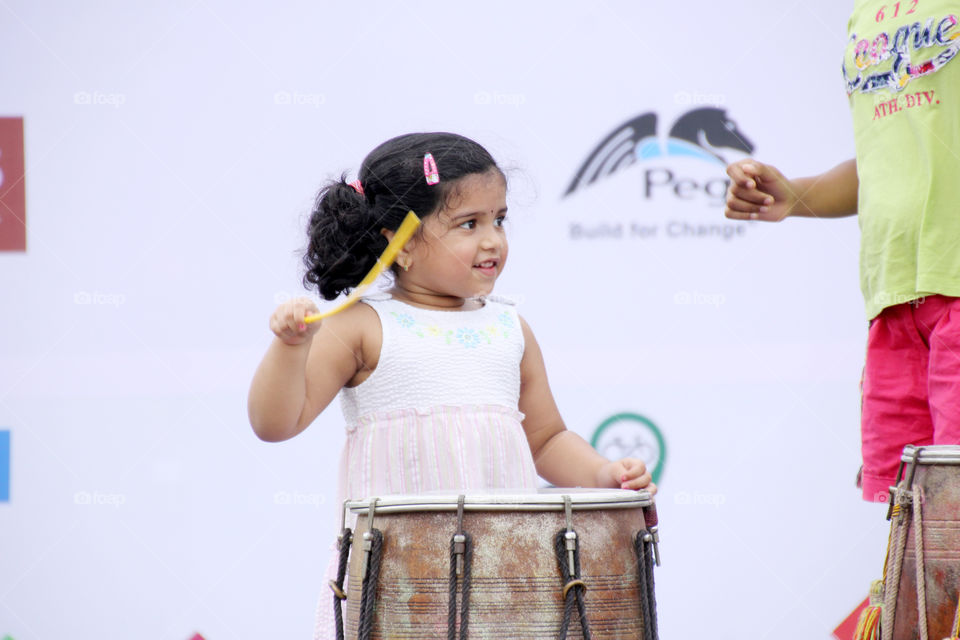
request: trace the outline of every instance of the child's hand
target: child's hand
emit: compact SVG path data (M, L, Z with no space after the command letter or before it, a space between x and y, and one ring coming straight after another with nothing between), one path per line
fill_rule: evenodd
M601 467L597 477L599 486L634 490L645 489L652 494L656 493L656 485L652 483L652 478L643 461L637 458L625 458L615 461L610 461Z
M304 297L291 300L282 304L275 310L270 319L270 328L281 341L290 346L296 346L311 340L313 335L319 330L321 322L305 323L304 318L309 315L317 313L318 309L311 299Z
M777 169L771 165L766 165L751 159L747 159L730 164L727 168L727 173L732 180L728 190L725 216L732 219L743 220L758 220L778 222L789 215L799 199L789 180Z

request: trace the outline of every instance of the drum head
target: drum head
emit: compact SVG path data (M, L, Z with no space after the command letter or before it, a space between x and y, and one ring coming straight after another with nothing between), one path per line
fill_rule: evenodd
M464 511L563 511L568 496L573 510L625 509L646 507L654 504L651 495L645 490L635 491L616 489L551 488L525 492L508 490L464 493ZM346 507L356 514L366 513L375 500L374 510L378 513L392 513L434 511L457 511L460 494L451 492L427 492L420 494L394 494L347 502Z
M908 445L903 449L902 462L909 464L950 464L955 465L960 464L960 446L956 445L931 445L919 447L912 445Z

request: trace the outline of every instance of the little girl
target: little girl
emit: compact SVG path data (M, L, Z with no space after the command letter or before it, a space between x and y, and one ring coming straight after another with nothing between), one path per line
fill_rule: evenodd
M339 469L338 500L435 490L536 489L538 475L555 485L655 490L644 464L640 459L606 460L578 435L566 429L548 385L542 354L529 326L508 303L489 297L509 253L503 225L507 213L505 176L483 146L453 133L408 134L386 141L366 156L356 182L334 181L320 191L309 222L305 283L313 284L328 301L357 285L374 264L408 211L412 210L423 220L420 228L396 257L393 288L312 325L303 320L318 309L306 297L279 305L269 321L275 337L255 374L249 396L249 417L255 433L265 441L283 441L303 431L339 395L348 433ZM332 598L321 597L316 637L332 637Z

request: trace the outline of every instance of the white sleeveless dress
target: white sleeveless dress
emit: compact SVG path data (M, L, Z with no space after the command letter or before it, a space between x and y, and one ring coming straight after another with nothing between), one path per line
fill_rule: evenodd
M362 299L379 314L383 338L378 366L364 382L353 388L344 388L340 394L347 434L339 469L338 504L349 499L437 490L481 492L492 489L531 490L537 487L537 474L521 423L524 416L519 412L520 366L525 344L518 315L513 306L497 298L487 298L481 308L471 311L441 311L418 308L385 296ZM319 599L315 639L334 638L332 595L327 590ZM335 578L335 558L331 563L328 579Z

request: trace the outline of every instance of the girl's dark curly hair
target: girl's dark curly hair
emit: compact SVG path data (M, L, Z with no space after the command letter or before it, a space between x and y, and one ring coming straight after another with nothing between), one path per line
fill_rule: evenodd
M503 175L486 149L470 139L451 133L416 133L396 137L378 146L364 159L359 174L363 195L347 183L345 175L325 185L318 194L308 223L308 243L303 259L307 270L302 281L307 288L315 286L323 298L330 300L356 286L374 265L387 244L381 229L396 230L409 210L413 210L421 219L441 209L459 179L471 174L480 174L495 170ZM440 178L439 184L428 185L424 173L424 157L429 152L435 160Z

